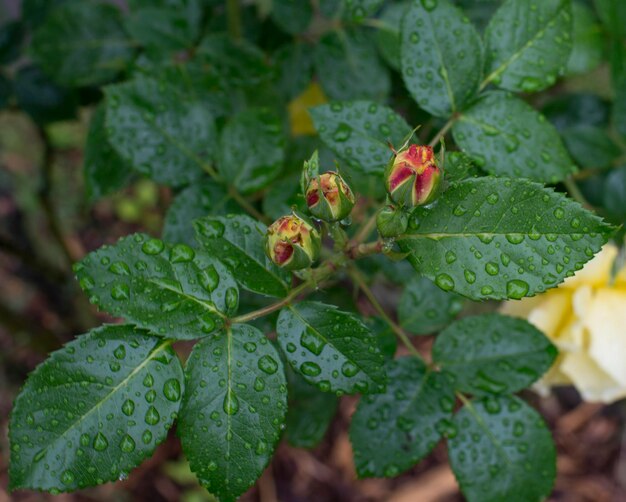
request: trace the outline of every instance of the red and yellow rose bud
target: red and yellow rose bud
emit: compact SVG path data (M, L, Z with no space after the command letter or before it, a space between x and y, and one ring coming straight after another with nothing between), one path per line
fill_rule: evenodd
M385 174L387 191L394 202L403 206L415 207L429 203L436 197L441 177L441 172L437 164L433 149L429 146L421 146L413 144L399 151L388 164Z
M350 214L355 203L355 198L353 192L338 173L334 172L327 172L311 179L307 187L305 195L306 202L310 212L313 216L324 221L331 222L335 222L345 218Z
M319 232L305 220L294 214L281 217L268 227L265 242L265 250L267 255L276 265L287 270L298 270L310 267L317 258L321 248L321 238Z
M400 208L390 205L386 205L377 212L376 224L379 234L384 238L391 238L396 237L404 233L408 226L408 214Z

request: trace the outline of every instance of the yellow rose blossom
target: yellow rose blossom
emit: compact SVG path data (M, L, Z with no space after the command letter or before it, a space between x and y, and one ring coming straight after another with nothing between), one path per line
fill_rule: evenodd
M320 85L316 82L312 82L308 86L302 93L291 101L288 105L288 109L291 132L293 136L311 135L315 135L316 131L308 111L311 107L327 103L328 101Z
M620 271L612 282L610 273L619 250L613 245L606 245L598 255L573 277L569 278L558 288L535 297L522 300L505 302L502 307L502 313L525 318L545 333L559 349L560 354L552 367L535 386L535 390L546 395L551 387L561 385L574 385L586 401L613 402L626 396L626 267Z

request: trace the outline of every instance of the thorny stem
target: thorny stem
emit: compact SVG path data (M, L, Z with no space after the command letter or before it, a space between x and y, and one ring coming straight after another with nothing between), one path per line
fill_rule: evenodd
M349 260L355 260L381 252L383 247L381 240L365 244L353 245L344 250L333 255L326 260L318 267L312 270L309 278L290 292L285 298L277 302L257 310L235 317L230 320L231 323L244 323L267 315L281 309L294 301L301 295L310 293L313 290L321 283L331 278L338 269L346 265Z
M360 243L364 241L368 236L371 232L376 224L377 212L373 212L375 213L364 223L355 236L353 240L356 243Z
M455 113L446 123L442 128L429 143L428 146L434 147L447 133L456 122L459 118L459 114Z
M397 31L393 26L386 22L382 20L373 18L369 18L361 21L360 25L371 27L382 31L386 31L394 33Z
M456 392L456 395L458 399L462 402L464 406L471 407L471 403L469 399L463 394L459 392Z
M360 271L355 267L351 265L348 268L348 272L351 278L361 290L367 298L370 303L385 322L389 325L392 330L404 344L411 353L414 356L421 360L421 356L412 343L406 332L396 323L390 318L376 298L374 294L365 281Z
M272 223L270 219L259 211L242 195L231 185L228 189L229 194L242 208L252 216L258 220L266 224Z
M281 301L274 303L265 307L231 319L231 323L243 323L254 320L258 318L263 317L283 308L284 307L289 304L308 289L312 287L311 283L308 281L301 284L290 292L291 293Z
M572 198L578 202L583 206L587 208L592 208L592 206L586 199L578 187L575 181L572 177L567 177L563 182L568 191Z
M268 225L271 221L268 217L264 215L259 211L233 186L227 183L212 166L202 161L198 160L204 171L212 177L215 181L227 184L228 195L234 200L249 214L258 220Z

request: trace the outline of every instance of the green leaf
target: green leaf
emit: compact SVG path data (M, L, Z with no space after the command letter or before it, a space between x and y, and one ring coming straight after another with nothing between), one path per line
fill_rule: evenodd
M410 0L387 5L381 14L380 20L385 26L378 29L376 36L376 40L379 51L385 61L394 69L400 71L401 67L400 51L401 47L400 32L401 22L410 4Z
M227 34L217 34L211 34L204 38L196 49L196 55L215 69L230 86L239 87L255 88L260 84L268 81L273 76L267 63L265 55L259 48L242 40L235 41Z
M593 0L593 2L600 18L610 33L617 38L623 39L626 35L626 26L623 21L626 19L626 4L621 0Z
M315 47L315 62L316 74L323 89L329 98L339 100L369 99L379 101L384 100L390 91L391 84L388 69L383 65L378 56L374 41L369 32L358 30L326 34Z
M561 133L565 144L574 159L581 168L607 168L611 166L614 160L620 156L621 150L611 138L605 130L598 127L582 125L576 127L568 128Z
M493 313L478 316L468 317L454 323L441 332L436 339L432 354L434 364L455 377L454 385L457 390L475 395L511 393L517 392L531 385L549 369L557 356L557 349L544 334L527 321Z
M20 21L10 21L3 24L0 28L0 64L5 65L11 63L17 59L21 52L25 34L25 29L23 23Z
M447 117L462 109L477 92L481 78L482 56L482 46L480 38L474 27L459 9L448 0L422 0L414 1L404 17L401 30L401 61L403 78L408 91L421 108L438 117Z
M234 99L230 96L232 90L219 74L216 68L212 67L198 57L181 61L177 60L169 61L156 61L144 55L135 61L135 76L142 75L149 78L160 80L176 87L173 91L182 96L178 99L195 102L197 107L202 107L216 119L230 116L233 112ZM170 58L169 53L165 57Z
M219 497L221 502L233 502L251 486L262 473L269 461L283 429L287 403L287 390L283 365L273 345L253 326L235 324L228 332L205 338L194 347L185 369L186 387L177 431L191 468L205 488Z
M177 195L166 213L163 229L163 237L166 241L184 243L193 247L197 245L192 221L207 215L223 215L241 212L240 208L228 193L224 186L210 179L203 179L198 182L184 189Z
M595 94L585 93L576 93L574 94L565 94L557 96L548 103L542 110L544 114L555 126L561 132L571 127L575 127L586 125L604 127L608 124L610 108L607 102Z
M617 218L623 222L626 218L626 165L610 171L604 182L603 201L605 207L609 215Z
M152 6L145 7L132 12L124 21L125 27L129 34L146 48L158 51L172 51L188 49L192 47L200 32L200 22L203 17L199 3L192 1L182 6L165 8Z
M308 383L298 374L288 368L287 375L289 386L289 401L286 422L286 438L291 446L309 449L315 447L323 438L337 410L338 400L335 396L329 393L322 392L314 386Z
M194 225L197 241L206 251L226 265L233 276L244 288L257 293L270 296L285 297L290 287L290 275L274 265L264 252L263 239L267 230L266 226L247 215L230 215L224 217L216 216L203 218L195 221Z
M411 129L404 119L388 107L371 101L347 101L318 106L310 110L315 126L324 142L329 148L351 167L367 174L381 175L392 154L388 141L399 148Z
M481 33L485 29L495 10L499 7L503 0L456 0L455 2L464 12L468 17L477 27Z
M529 181L486 177L466 180L449 188L431 208L419 208L413 212L407 233L396 239L401 250L409 253L408 260L418 272L436 282L439 287L447 291L454 291L475 300L512 298L516 299L537 294L556 285L582 268L607 241L614 230L599 218L562 194Z
M117 152L139 172L148 176L160 183L172 186L181 186L198 179L203 173L203 166L210 163L216 148L216 133L212 115L201 102L186 94L183 89L168 83L140 76L131 81L106 88L106 124L110 142Z
M231 184L244 194L251 193L265 187L279 175L283 165L286 139L282 124L279 118L267 108L249 109L234 116L225 126L220 139L219 158L218 166L221 174Z
M320 390L347 394L360 393L380 392L385 389L386 376L382 366L384 360L375 338L370 331L355 315L339 310L334 306L316 302L302 302L282 309L277 322L278 341L291 366L309 382L317 385Z
M384 2L384 0L343 0L342 10L342 17L347 20L355 22L360 22L375 13L381 6Z
M532 500L543 500L551 493L556 473L556 451L550 432L538 413L517 397L501 396L468 403L453 419L458 431L456 437L449 439L448 446L450 464L463 493L469 502L526 502Z
M129 65L134 53L131 42L123 31L120 11L112 5L96 2L83 1L66 3L53 10L34 34L31 43L31 50L33 58L43 70L61 84L78 86L97 85L111 80Z
M592 10L579 0L572 3L573 25L573 46L566 67L566 75L584 74L596 68L602 61L604 49L604 39L600 25Z
M162 336L175 339L193 339L206 336L222 326L224 316L234 313L237 309L238 291L236 283L226 269L218 260L184 244L171 245L143 234L135 234L121 239L113 246L105 246L91 253L74 267L75 272L81 287L90 297L90 301L103 310Z
M379 317L371 317L363 319L367 327L368 326L376 338L380 350L386 361L387 360L392 360L397 350L397 338L388 322Z
M51 11L64 3L68 2L68 0L22 0L21 5L21 14L24 21L31 29L35 29L47 19Z
M505 89L518 92L537 92L554 84L558 76L567 63L572 46L572 9L570 0L544 0L531 4L526 0L506 0L491 19L485 33L486 77L485 82L492 82Z
M293 43L281 47L273 56L274 65L277 69L277 77L276 86L280 94L284 96L285 100L291 100L303 92L312 79L313 67L313 53L311 47L303 43Z
M616 130L623 136L626 137L626 70L624 74L619 77L617 82L615 85L615 98L612 111L612 120Z
M576 170L573 163L564 147L556 129L542 115L529 105L511 94L500 91L484 93L480 98L461 114L459 119L453 126L454 139L464 152L471 156L480 167L493 174L512 177L524 177L540 181L554 183L563 179Z
M9 434L11 445L10 480L12 489L27 488L56 492L76 490L124 477L147 457L151 456L156 446L163 441L178 411L183 387L182 367L169 342L127 325L105 325L79 337L54 353L31 374L16 401L12 414Z
M97 108L91 119L84 155L84 171L86 191L90 201L94 201L127 185L133 175L132 171L124 161L110 145L105 132L105 108L102 103Z
M470 177L475 177L480 175L480 172L470 157L462 152L446 152L445 157L444 175L447 182L455 183Z
M273 0L271 6L272 9L271 14L272 20L282 29L288 33L295 35L304 32L311 22L313 15L313 8L310 0Z
M412 334L419 335L425 335L435 333L450 323L459 313L463 306L463 300L457 295L443 291L427 279L420 277L413 277L405 286L398 304L398 316L401 326Z
M35 122L42 124L62 120L72 119L76 117L78 104L77 95L72 91L61 87L54 83L35 66L24 66L17 72L13 85L13 90L20 108L31 116Z
M356 469L359 477L393 477L412 467L431 452L446 431L455 403L454 392L445 375L430 371L422 361L414 357L402 357L387 364L389 383L384 394L365 396L360 400L358 407L352 418L350 429L350 439L353 447Z
M263 200L263 213L273 220L290 213L294 207L300 212L305 214L308 210L303 196L299 188L300 178L300 173L294 173L287 176L283 176L272 184L268 189Z

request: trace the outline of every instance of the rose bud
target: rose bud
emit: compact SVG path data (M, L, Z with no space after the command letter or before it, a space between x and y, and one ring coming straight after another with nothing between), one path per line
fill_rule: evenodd
M412 207L426 204L432 201L436 196L441 176L441 171L437 165L432 146L425 146L412 145L397 152L388 165L385 173L386 185L387 190L392 200L400 205Z
M308 184L305 195L306 202L310 212L316 218L329 222L333 222L341 220L347 217L350 213L355 203L355 198L350 188L339 174L334 172L327 172L311 179Z
M321 239L318 231L310 224L295 214L281 217L268 227L265 242L265 250L267 255L276 265L287 270L297 270L310 267L317 258L321 247Z
M391 205L387 205L379 210L376 221L378 232L384 238L392 238L402 234L406 231L408 224L408 214L400 208Z

